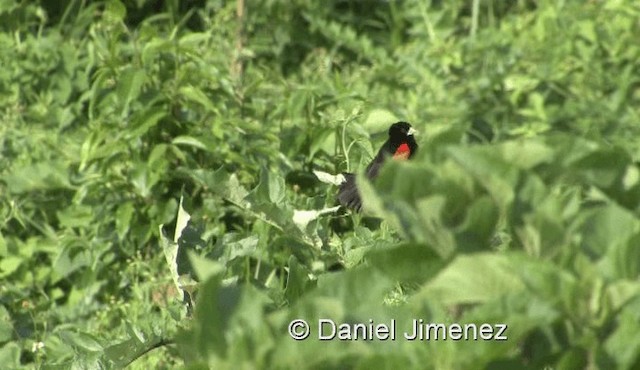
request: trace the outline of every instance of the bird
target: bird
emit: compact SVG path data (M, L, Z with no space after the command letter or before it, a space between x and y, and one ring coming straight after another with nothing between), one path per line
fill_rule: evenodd
M398 160L406 160L412 158L415 154L418 148L414 135L418 132L408 122L400 121L391 125L388 132L388 139L382 146L372 161L366 168L365 175L370 181L377 177L381 167L388 157ZM352 173L343 173L344 179L339 188L337 198L340 205L357 212L360 212L362 208L362 200L356 184L356 176Z

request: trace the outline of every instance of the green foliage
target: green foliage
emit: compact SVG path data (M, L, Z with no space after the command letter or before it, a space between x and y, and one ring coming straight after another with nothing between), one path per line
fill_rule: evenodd
M3 368L327 368L526 368L640 368L640 174L639 157L640 7L633 1L315 1L68 1L58 3L0 1L0 362ZM411 121L420 132L420 150L412 162L387 164L375 182L359 181L368 214L353 215L334 209L336 188L317 181L312 170L361 172L385 138L387 125L397 120ZM401 337L415 318L427 323L506 324L508 340L410 341ZM319 341L320 318L342 323L397 323L397 340ZM311 336L302 342L292 339L287 329L294 318L308 321ZM245 5L242 18L237 15L238 2Z

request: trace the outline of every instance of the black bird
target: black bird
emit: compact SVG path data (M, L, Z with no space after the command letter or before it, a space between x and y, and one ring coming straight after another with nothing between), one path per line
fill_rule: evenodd
M414 135L415 131L408 122L397 122L390 126L388 136L388 140L384 143L371 163L366 168L365 174L369 180L376 178L383 164L387 157L400 160L405 160L410 158L414 155L418 148ZM355 176L353 173L344 173L345 181L339 187L338 200L341 205L359 212L362 207L362 201L356 185Z

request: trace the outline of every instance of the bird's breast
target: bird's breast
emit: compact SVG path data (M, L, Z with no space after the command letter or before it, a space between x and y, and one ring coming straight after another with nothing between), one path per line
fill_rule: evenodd
M400 160L405 160L409 158L411 151L408 144L404 143L402 143L396 150L393 156L393 159Z

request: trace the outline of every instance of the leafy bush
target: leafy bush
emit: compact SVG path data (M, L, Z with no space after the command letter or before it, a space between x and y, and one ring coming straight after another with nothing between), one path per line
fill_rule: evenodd
M636 2L324 1L109 1L66 1L62 7L43 2L0 2L0 107L2 114L0 129L0 357L4 367L187 368L632 368L640 367L640 251L640 181L638 127L640 48L637 44L640 10ZM409 163L389 163L375 183L361 182L369 213L358 215L334 210L336 188L318 181L312 171L361 171L383 141L390 122L408 120L421 131L419 155ZM507 325L507 340L405 340L399 336L415 318L427 323ZM319 341L320 318L342 323L398 323L397 340ZM302 342L292 339L287 329L294 318L309 321L311 336Z

